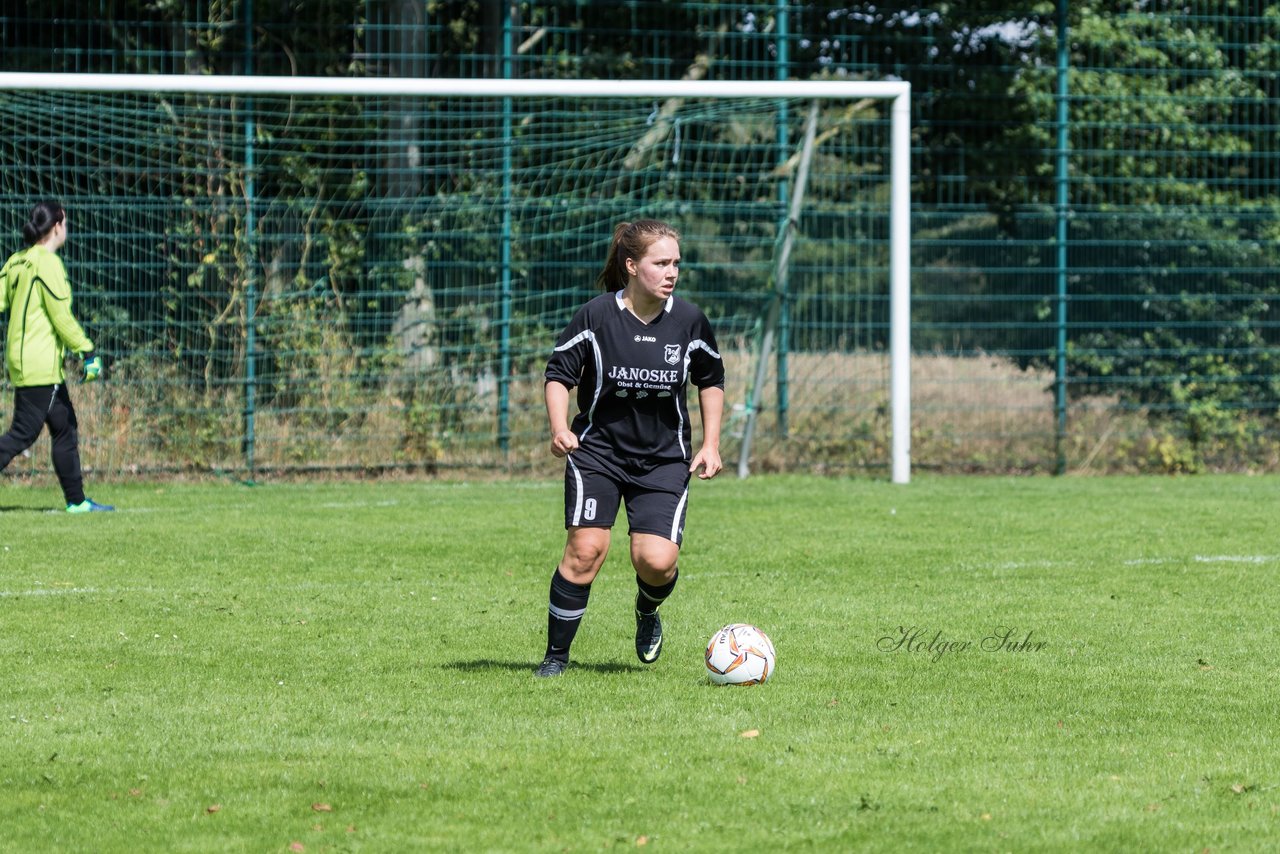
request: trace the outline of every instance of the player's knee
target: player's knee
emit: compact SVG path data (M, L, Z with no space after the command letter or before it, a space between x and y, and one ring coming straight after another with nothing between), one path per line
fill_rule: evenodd
M679 554L678 548L673 542L668 545L652 545L648 547L633 549L632 560L634 568L644 577L657 580L668 581L675 575Z
M591 540L572 541L566 546L563 567L577 574L589 573L593 575L602 565L607 553L607 545Z
M656 564L637 561L633 564L637 572L646 583L659 585L668 583L676 577L676 562Z

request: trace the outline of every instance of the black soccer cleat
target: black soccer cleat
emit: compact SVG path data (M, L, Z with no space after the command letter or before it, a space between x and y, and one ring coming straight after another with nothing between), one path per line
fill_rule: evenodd
M636 610L636 625L635 646L637 655L640 661L647 664L654 663L660 656L663 640L662 623L657 611L647 614Z
M535 672L535 676L539 678L547 678L560 676L564 673L568 666L568 661L563 659L547 656Z

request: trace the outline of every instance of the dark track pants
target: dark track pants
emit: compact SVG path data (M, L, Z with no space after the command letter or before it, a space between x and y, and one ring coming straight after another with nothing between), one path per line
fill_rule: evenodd
M79 504L85 500L81 467L78 449L77 418L65 385L51 385L15 388L13 419L8 432L0 437L0 470L4 469L16 455L27 449L36 441L43 426L47 423L52 441L52 463L68 504Z

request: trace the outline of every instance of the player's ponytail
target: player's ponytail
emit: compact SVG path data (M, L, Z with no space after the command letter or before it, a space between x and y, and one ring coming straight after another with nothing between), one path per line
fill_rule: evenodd
M62 222L65 218L65 212L61 204L55 201L47 200L38 203L34 208L29 219L22 227L23 238L28 246L32 246L44 239L57 223Z
M679 242L680 233L667 223L656 220L638 220L634 222L621 222L615 228L606 261L596 280L597 286L604 292L622 290L630 279L625 265L628 258L639 261L652 243L664 238L671 238Z

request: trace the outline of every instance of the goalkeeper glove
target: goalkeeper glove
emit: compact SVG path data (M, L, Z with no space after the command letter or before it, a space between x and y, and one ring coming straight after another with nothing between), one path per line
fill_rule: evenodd
M99 355L90 353L91 354L83 354L84 382L94 382L100 378L103 370L103 364Z

